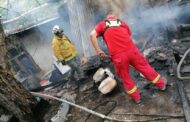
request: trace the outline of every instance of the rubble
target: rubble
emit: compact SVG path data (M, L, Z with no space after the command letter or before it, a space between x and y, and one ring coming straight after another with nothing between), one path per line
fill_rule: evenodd
M100 58L97 56L93 56L89 58L88 61L88 62L82 64L82 67L85 72L88 73L89 70L90 72L94 70L95 69L99 68L101 64Z
M63 122L67 121L67 115L69 111L70 107L69 104L65 103L62 103L56 115L52 118L51 117L51 122Z
M190 37L185 37L187 38L176 39L172 41L172 43L171 48L176 52L174 53L178 53L180 57L186 52L184 51L188 51L187 50L190 46Z
M60 98L61 96L62 98L63 94L67 91L63 90L59 92L55 95Z
M185 121L183 109L182 109L180 100L179 95L177 91L176 84L177 79L175 70L178 62L179 63L182 57L185 52L190 46L190 24L183 23L179 25L178 32L174 32L174 35L180 33L178 37L172 40L169 40L163 36L167 30L162 30L162 33L157 33L150 39L146 40L142 47L143 54L151 65L162 75L169 81L166 92L162 92L157 89L140 74L138 73L131 66L130 71L132 75L132 79L136 82L138 88L141 93L143 102L139 105L134 104L130 98L126 94L121 84L118 79L118 86L109 94L103 95L98 89L98 85L93 83L95 82L91 79L93 75L97 69L104 65L100 59L96 56L86 58L84 57L80 60L84 63L80 66L84 69L86 75L90 78L81 83L79 89L73 89L68 85L69 81L69 68L67 67L60 69L58 69L62 66L57 66L58 68L53 69L48 72L46 77L45 75L41 80L42 84L40 84L43 89L39 92L62 98L85 107L112 117L115 118L134 120L138 121L141 120L159 120L159 117L162 117L160 121ZM104 121L104 119L99 118L78 109L70 106L69 104L65 103L56 102L50 99L45 99L52 105L53 113L48 107L49 113L45 116L45 120L54 122L67 121L90 121L95 122ZM188 55L186 59L183 63L181 69L179 73L186 74L190 73L190 55ZM187 82L185 87L187 94L190 87ZM36 86L29 89L34 89L39 87L39 83ZM113 68L113 64L110 64L109 67ZM55 65L61 65L57 61ZM179 118L172 116L173 115L178 115ZM161 42L165 42L158 45L156 44ZM150 115L160 115L155 117ZM167 117L163 115L171 115ZM142 116L138 117L139 113ZM65 70L61 70L65 68L68 68ZM143 116L147 114L148 117ZM159 1L160 4L163 3ZM190 96L188 93L187 96ZM151 2L152 4L155 2ZM140 40L136 40L137 42ZM140 113L144 113L143 115Z
M144 51L143 53L146 57L151 65L157 70L166 70L168 74L173 75L174 73L173 65L175 64L175 59L173 55L173 51L171 48L164 46L166 47L162 46L159 46L161 47L152 47L145 50Z
M0 122L9 122L13 116L12 114L11 114L3 108L0 106Z
M1 114L0 121L5 122L9 122L10 120L13 116L14 115L7 115L3 114L2 116Z
M187 67L183 67L181 70L181 73L190 73L190 66L185 66Z
M82 92L92 89L94 86L94 85L93 81L91 81L89 80L88 82L84 84L80 84L80 86L79 91Z
M77 94L72 92L68 92L64 94L63 94L62 98L72 102L73 103L75 103L75 100L77 96Z
M184 77L180 76L182 75L186 75L186 76L188 75L189 76L190 74L189 68L190 64L190 54L189 56L188 52L190 45L190 28L189 24L182 24L180 25L179 25L178 29L180 33L179 34L179 39L176 39L172 40L172 49L174 50L175 58L177 62L178 64L179 62L177 69L177 75L179 79L185 79L189 77Z
M22 83L25 88L29 90L38 89L40 86L40 79L33 75L29 75L31 76L28 76L26 80L22 82Z

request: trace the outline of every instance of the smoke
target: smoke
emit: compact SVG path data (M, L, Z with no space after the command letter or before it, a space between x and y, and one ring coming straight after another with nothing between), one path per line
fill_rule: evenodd
M80 5L83 4L82 0L74 0L78 4L74 5L80 7L76 9L76 14L70 15L75 10L71 10L75 8L59 9L58 13L62 14L62 19L57 20L53 22L47 26L38 26L38 32L31 37L29 33L24 40L25 45L28 49L29 53L34 57L35 61L45 69L47 69L52 62L46 63L44 63L44 60L48 61L52 60L51 44L52 36L51 30L54 24L59 25L63 27L65 31L66 35L68 35L71 40L79 40L73 37L80 37L76 35L72 35L71 31L74 30L84 38L83 41L87 38L83 35L86 33L78 32L82 30L87 33L88 29L92 29L89 23L95 24L101 20L105 19L105 15L108 10L113 10L117 14L119 18L125 20L130 27L133 33L133 38L137 40L142 37L153 36L157 37L154 41L165 40L164 35L166 31L164 30L175 30L178 24L186 22L189 17L189 4L183 5L178 5L174 3L170 3L166 5L165 4L161 5L153 6L149 4L148 0L85 0L90 2L91 6L90 9L94 8L95 21L90 20L88 16L89 12L82 8ZM21 0L22 2L15 1L11 0L11 1L8 7L9 11L8 12L7 20L17 17L25 13L29 12L31 16L23 16L23 21L16 22L7 27L7 29L18 28L17 24L26 25L33 20L38 20L37 18L43 17L51 14L56 12L50 4L50 7L46 6L41 2L43 4L35 3L30 3L35 1L31 0L29 4L28 1ZM39 7L37 6L41 6L40 10L44 10L36 14L31 14L32 12L36 12L36 10L30 11L33 8ZM39 35L41 36L38 38L34 38L34 35ZM68 0L69 4L74 4L72 1ZM71 19L72 16L79 19ZM162 2L167 0L156 0ZM77 43L78 48L81 48L82 46L79 47L79 43ZM41 9L45 6L48 9ZM90 44L86 43L86 47ZM69 27L74 24L75 26ZM79 5L76 1L79 1ZM85 13L86 17L83 17ZM73 23L69 22L72 20ZM89 49L88 47L84 49ZM89 52L89 50L85 51L87 50L84 51Z
M95 0L97 1L93 1L94 6L96 10L96 11L101 12L98 14L102 14L102 12L104 16L107 12L107 11L112 10L113 10L118 17L120 17L122 13L123 12L127 10L130 10L133 5L135 2L131 0L110 0L112 1L108 0Z
M145 7L145 5L138 6L134 6L134 8L127 14L125 15L124 13L124 19L128 22L129 26L133 29L134 33L144 35L151 35L149 34L155 35L166 30L170 30L174 31L178 25L179 23L180 25L181 20L184 20L186 16L188 16L187 11L189 11L190 10L188 7L190 6L186 5L181 6L171 3L170 4L161 6L149 7Z
M133 34L133 38L136 38L144 36L154 36L165 39L163 38L164 34L160 33L165 33L167 29L168 30L174 31L176 30L176 26L181 23L186 22L189 17L190 5L188 4L180 5L176 3L172 2L168 3L167 1L165 1L158 0L155 6L155 3L151 4L150 1L136 0L111 0L113 1L107 0L96 0L95 4L97 7L101 16L102 16L101 12L103 12L105 17L106 10L107 11L111 9L115 11L115 12L119 17L121 19L125 20L132 30ZM103 19L103 17L100 18ZM162 5L159 4L161 3Z

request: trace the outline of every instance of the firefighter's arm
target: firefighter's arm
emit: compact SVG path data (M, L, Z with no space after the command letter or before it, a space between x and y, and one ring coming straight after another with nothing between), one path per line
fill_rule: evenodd
M104 58L106 55L100 48L98 44L97 38L97 34L95 30L95 29L91 31L90 35L90 39L92 43L93 47L94 47L97 54L98 55L102 58Z

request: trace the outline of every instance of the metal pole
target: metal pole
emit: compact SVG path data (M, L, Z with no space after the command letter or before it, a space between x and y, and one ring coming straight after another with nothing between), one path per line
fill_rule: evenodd
M50 95L38 93L36 92L30 92L32 95L48 99L52 99L66 103L77 108L81 109L85 111L101 118L104 119L108 120L112 122L145 122L150 121L163 120L171 118L169 117L160 117L147 120L123 120L115 119L110 117L94 111L87 108L73 103L66 100L55 97ZM188 120L187 122L189 122Z

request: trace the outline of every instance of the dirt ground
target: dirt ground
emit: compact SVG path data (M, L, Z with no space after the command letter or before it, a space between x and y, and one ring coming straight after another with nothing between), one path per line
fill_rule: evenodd
M136 82L137 86L141 93L142 99L142 103L138 104L134 103L131 99L125 92L121 84L120 83L114 91L108 95L104 95L99 92L96 85L93 87L85 91L74 90L68 89L64 89L66 92L70 93L75 96L75 103L79 105L83 106L95 111L106 115L111 117L122 121L127 120L153 121L166 122L181 122L185 121L182 107L179 94L177 90L175 81L177 80L175 76L171 76L167 75L168 85L166 91L159 91L155 86L151 85L142 77L140 75L136 76L138 74L131 68L131 73L135 82ZM108 121L92 115L84 111L74 107L71 107L68 115L67 116L67 122L95 122ZM61 103L54 101L50 101L50 105L44 118L48 122L51 118L51 117L55 115L57 110ZM62 90L63 90L63 85L59 87L48 91L53 95ZM86 82L93 84L92 78ZM161 74L166 75L164 71L160 71Z
M136 78L135 81L138 81L137 86L140 90L142 98L142 103L140 104L133 103L133 102L122 89L123 88L117 87L111 94L107 95L103 95L97 91L91 92L89 97L87 97L84 101L83 96L88 93L82 93L78 96L77 103L81 105L107 115L114 118L121 120L146 120L157 119L161 117L161 121L174 122L180 122L185 120L182 118L178 119L180 118L175 119L172 117L167 118L167 119L162 117L162 115L182 115L183 117L183 112L180 101L179 95L175 85L175 80L177 80L173 77L168 77L169 85L167 86L167 90L163 92L156 89L155 87L151 86L148 88L142 88L147 85L146 81L142 78ZM104 121L96 117L92 116L91 116L87 113L75 108L74 107L71 111L72 115L69 117L69 121L78 122L88 121L89 122L97 122ZM140 114L152 114L161 115L157 117L156 117L134 116L136 115L126 115L123 113Z

